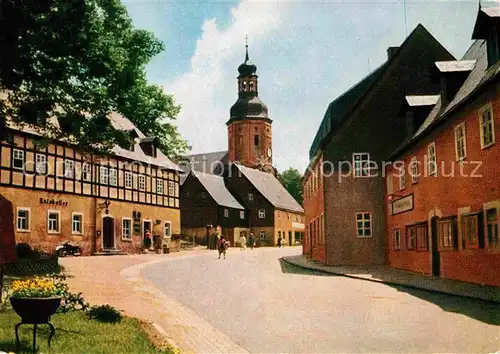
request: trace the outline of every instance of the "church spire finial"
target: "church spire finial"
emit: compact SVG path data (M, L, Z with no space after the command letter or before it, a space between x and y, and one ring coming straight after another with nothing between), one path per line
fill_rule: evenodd
M248 34L246 34L245 37L245 47L246 49L245 62L248 62L249 61L248 48Z

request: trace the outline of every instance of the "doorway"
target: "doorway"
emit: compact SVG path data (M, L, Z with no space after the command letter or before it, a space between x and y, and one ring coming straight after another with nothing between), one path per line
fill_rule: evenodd
M432 275L435 276L440 276L440 255L439 251L438 228L438 217L433 217L431 220L431 225L432 247Z
M114 248L115 244L114 243L114 219L108 216L103 218L103 248L106 249Z
M292 231L290 231L288 232L289 240L289 246L294 246L292 243Z

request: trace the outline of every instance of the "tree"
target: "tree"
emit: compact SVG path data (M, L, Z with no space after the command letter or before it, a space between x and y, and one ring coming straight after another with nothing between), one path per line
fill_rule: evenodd
M301 206L303 204L302 187L302 182L301 184L302 177L299 171L293 168L289 168L283 172L278 174L278 179L292 196Z
M145 67L149 60L164 49L163 43L158 40L149 32L134 28L124 6L117 0L3 0L0 6L0 32L4 38L0 43L0 138L5 138L7 117L19 125L27 124L39 128L46 138L65 139L85 151L95 151L108 152L112 146L129 142L130 136L113 128L108 118L111 112L119 112L129 119L146 134L156 135L160 140L160 150L172 157L185 153L188 147L170 121L176 117L180 109L173 97L164 93L160 87L148 84L145 74ZM57 118L59 127L52 122L51 117Z

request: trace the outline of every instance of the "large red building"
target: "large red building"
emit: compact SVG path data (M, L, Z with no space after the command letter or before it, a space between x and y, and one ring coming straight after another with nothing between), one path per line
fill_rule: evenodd
M414 127L413 120L423 112L427 114L423 123L408 140L390 157L395 163L386 170L388 219L387 226L388 240L387 244L389 264L394 267L427 274L476 283L500 286L500 243L498 231L500 200L500 149L496 140L500 137L500 8L479 9L472 38L476 40L460 61L436 62L435 69L440 76L441 92L439 96L408 96L405 114L408 127Z

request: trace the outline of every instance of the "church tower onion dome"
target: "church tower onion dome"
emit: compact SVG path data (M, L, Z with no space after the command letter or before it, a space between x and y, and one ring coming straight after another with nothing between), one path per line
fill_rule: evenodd
M254 96L252 97L239 97L236 103L231 107L230 112L230 120L256 118L269 119L267 106L260 100L258 96Z

